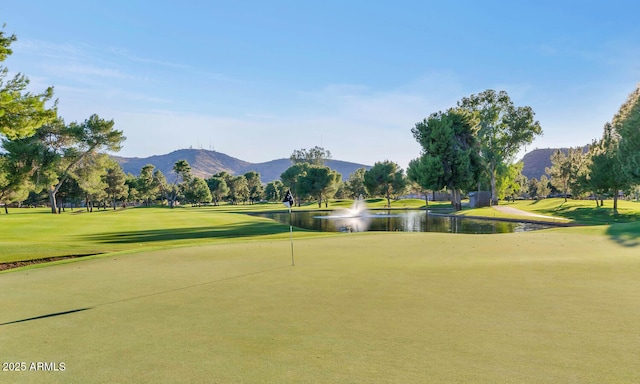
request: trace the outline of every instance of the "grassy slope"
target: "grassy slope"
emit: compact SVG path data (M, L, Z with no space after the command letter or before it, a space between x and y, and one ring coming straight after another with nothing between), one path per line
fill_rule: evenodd
M33 209L13 209L9 215L0 215L0 262L9 262L59 256L95 254L134 250L138 251L173 246L195 245L236 239L287 238L289 228L266 219L236 214L267 210L283 210L281 203L198 208L184 207L174 209L162 208L139 208L114 211L110 210L87 213L81 210L60 215L51 215L47 210ZM640 217L640 203L621 201L620 206L621 215L614 219L609 208L595 208L593 202L571 200L566 203L561 199L548 199L540 201L521 201L507 205L523 210L540 214L570 218L574 222L592 224L620 222L637 222ZM509 215L488 207L463 211L459 214L503 218L531 219L530 217ZM617 224L610 228L610 234L624 238L637 239L638 232L633 225L619 227ZM424 208L424 201L415 199L392 201L392 208L399 209ZM369 199L366 205L371 209L384 209L387 199ZM350 200L332 201L328 209L349 207L354 203ZM296 230L294 236L323 236L321 234ZM311 203L293 210L318 210L317 204ZM430 203L429 209L448 208L449 203Z
M47 209L13 209L10 214L0 216L0 263L60 256L96 254L132 250L145 250L171 246L194 245L240 238L288 237L288 227L266 219L236 214L255 211L284 210L282 204L247 205L193 208L183 207L174 209L162 208L142 208L100 211L87 213L83 209L52 216ZM420 200L403 200L392 204L393 208L417 208L425 204ZM331 203L330 208L350 207L354 202L346 200ZM369 202L371 209L382 208L387 200L375 199ZM322 236L323 234L302 231L297 229L294 236ZM293 210L318 210L317 204L309 204Z
M105 253L127 250L144 250L170 246L195 245L209 242L241 238L288 237L288 227L266 219L216 211L210 208L189 208L176 209L160 208L142 208L113 211L109 210L90 213L70 213L59 215L52 215L43 210L14 210L11 214L0 217L0 232L4 234L0 241L0 262L7 262L57 256ZM313 234L297 231L296 236Z
M289 267L288 227L261 219L228 212L252 209L282 209L277 205L170 209L144 209L54 216L27 209L0 219L2 256L129 250L162 250L125 255L115 253L92 260L0 274L0 356L11 361L65 361L66 372L0 373L0 382L370 382L632 382L640 379L635 357L640 341L634 337L640 312L639 222L505 235L475 235L375 233L322 235L296 231L296 267ZM549 215L552 200L548 206L519 203L515 207ZM21 320L80 309L84 311L25 321Z
M637 221L640 217L640 203L632 201L618 201L618 207L619 215L613 216L612 206L613 202L606 199L604 207L596 207L594 201L586 200L567 200L567 203L561 198L554 198L535 201L527 200L506 204L515 208L539 214L564 217L580 223L596 225L601 224L611 224L621 222L628 222Z
M640 378L636 355L640 347L637 320L640 316L640 262L637 245L617 243L600 226L503 235L459 235L428 233L340 234L328 237L295 240L296 267L290 267L289 241L273 240L227 243L108 257L0 275L0 356L9 361L65 361L65 372L0 372L0 382L261 382L340 382L359 383L382 382L530 382L637 382ZM85 308L80 312L21 322L14 321Z

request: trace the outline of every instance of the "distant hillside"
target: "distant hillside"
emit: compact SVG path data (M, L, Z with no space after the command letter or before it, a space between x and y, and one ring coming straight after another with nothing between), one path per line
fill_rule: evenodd
M545 148L543 149L536 149L524 155L522 162L524 163L522 173L525 176L529 179L536 178L538 181L542 175L550 176L546 175L545 168L551 167L551 162L550 158L553 153L558 150L568 153L568 148ZM586 152L589 146L585 146L583 150Z
M180 160L186 160L191 166L193 175L206 179L217 173L224 171L235 175L239 175L251 171L259 172L264 183L279 179L281 174L291 166L291 161L287 159L279 159L261 163L250 163L219 152L200 149L182 149L163 155L159 155L143 158L133 158L112 156L120 164L126 173L130 173L137 176L145 165L151 164L163 172L168 181L172 182L173 173L172 168L175 163ZM370 166L336 160L329 160L326 165L342 174L343 180L347 179L349 175L359 168L370 168Z
M145 158L112 157L123 167L124 172L133 174L137 176L145 165L152 164L164 174L168 181L172 182L170 175L174 175L172 169L175 163L180 160L186 160L191 166L193 175L204 178L208 178L213 174L224 171L234 174L237 169L242 169L251 163L240 160L219 152L197 149L182 149L163 155L158 155Z
M169 182L173 181L172 166L179 160L187 160L191 167L194 175L205 179L220 172L225 171L231 174L238 175L251 171L255 171L260 173L262 181L266 183L280 178L280 174L292 165L289 159L278 159L261 163L252 163L235 158L219 152L200 149L182 149L163 155L159 155L143 158L135 158L113 156L114 159L120 163L126 173L139 175L141 169L147 164L152 164L163 172ZM538 179L545 174L545 168L551 166L550 156L558 149L567 152L569 148L545 148L534 150L525 154L522 160L524 164L522 173L529 179L534 178ZM370 169L366 165L336 160L329 160L326 165L340 172L344 181L356 170L363 167Z

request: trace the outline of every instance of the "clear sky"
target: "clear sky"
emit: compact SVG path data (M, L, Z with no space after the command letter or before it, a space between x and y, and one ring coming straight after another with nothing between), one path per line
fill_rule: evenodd
M13 54L3 63L12 73L21 72L28 76L35 93L53 85L61 116L68 122L82 121L94 113L114 121L127 138L120 155L143 157L189 147L215 150L253 163L288 157L296 149L323 146L337 159L372 165L375 161L392 160L404 167L421 153L410 129L429 114L455 106L460 98L489 89L506 90L516 105L531 105L545 133L526 149L584 145L601 136L602 129L640 81L640 4L636 1L549 1L545 0L517 1L348 1L145 1L125 0L95 1L1 0L0 23L5 23L4 32L18 37Z

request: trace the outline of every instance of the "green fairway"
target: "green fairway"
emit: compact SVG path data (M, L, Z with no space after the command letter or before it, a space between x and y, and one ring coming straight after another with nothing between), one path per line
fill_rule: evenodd
M184 207L175 209L161 208L134 208L114 211L110 210L88 213L81 210L60 215L52 215L45 210L35 209L13 210L12 214L0 216L0 232L3 236L0 240L0 263L60 256L101 254L129 250L137 251L174 246L194 245L242 238L249 239L270 237L277 238L288 238L288 227L266 219L231 213L209 207L201 208ZM295 236L304 235L299 229ZM313 235L307 232L305 236Z
M177 246L194 245L238 239L288 238L289 227L267 219L248 216L242 213L261 211L284 210L283 204L273 204L239 205L225 205L218 207L182 207L173 209L165 208L135 208L89 212L80 209L66 212L60 215L52 215L48 209L12 209L10 214L0 216L0 232L4 235L0 239L0 263L65 256L94 255L122 251L137 251ZM395 201L392 208L404 209L424 207L424 201L412 199ZM371 199L368 204L372 209L381 208L386 204L386 199ZM353 203L350 199L330 203L330 208L350 207ZM293 236L322 236L323 234L304 231L298 228ZM293 210L318 210L317 204L309 204ZM436 207L447 206L447 203L439 203Z
M596 207L594 200L574 200L570 199L565 202L563 198L551 198L553 199L533 200L524 200L503 204L527 211L538 214L563 217L579 223L594 225L638 221L640 218L640 202L622 200L618 202L618 209L619 213L617 216L613 214L613 200L604 200L604 207Z
M143 382L359 383L382 382L515 382L519 383L564 382L589 383L640 381L638 325L640 314L640 222L496 235L470 235L427 233L388 233L326 234L296 230L294 240L296 266L292 266L288 226L238 212L283 209L278 203L252 206L146 208L52 215L40 210L16 210L0 219L0 262L65 255L91 254L95 256L0 272L0 357L0 382L32 383ZM582 207L582 202L549 201L516 203L511 206L536 213L566 215ZM635 203L624 202L627 220L637 214ZM490 216L491 207L466 212ZM419 199L400 203L415 208ZM332 206L350 206L350 201L339 201ZM368 201L372 208L387 202Z
M574 382L578 383L633 382L640 380L636 354L640 349L637 320L640 316L640 260L637 246L617 242L602 229L571 228L531 233L496 235L460 235L425 233L345 234L295 241L296 267L290 266L290 249L288 240L244 241L112 256L0 275L0 354L6 362L64 362L65 371L0 372L0 382L48 383L127 382L245 382L260 383L481 382Z

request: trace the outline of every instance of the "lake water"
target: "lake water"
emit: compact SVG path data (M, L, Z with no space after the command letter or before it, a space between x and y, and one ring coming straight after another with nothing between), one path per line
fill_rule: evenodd
M328 232L390 231L417 232L434 232L480 234L507 233L529 231L549 228L550 226L532 223L474 219L427 214L425 210L412 210L408 211L374 211L358 217L348 217L335 212L292 212L291 217L292 226L305 229ZM288 225L290 220L288 211L281 213L261 213L256 215L269 218Z

